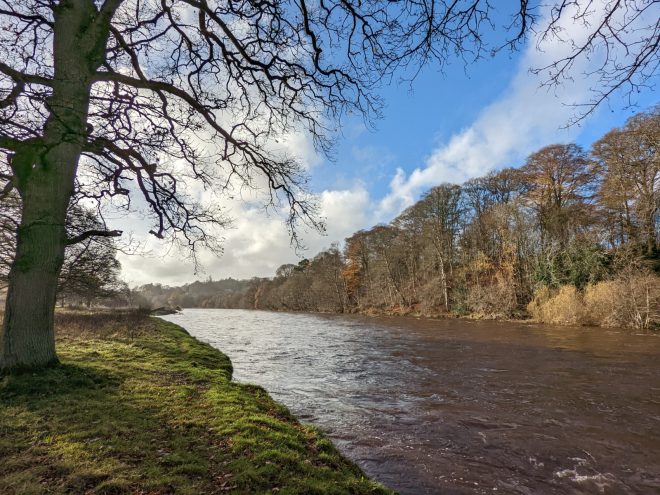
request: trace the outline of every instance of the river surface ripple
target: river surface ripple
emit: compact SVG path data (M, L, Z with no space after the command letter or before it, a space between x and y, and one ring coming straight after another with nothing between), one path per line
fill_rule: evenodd
M303 421L318 426L329 435L341 451L375 479L403 494L598 494L660 494L660 336L638 335L616 330L453 320L420 320L412 318L378 318L279 313L261 311L186 309L181 314L164 317L231 356L236 381L260 384Z

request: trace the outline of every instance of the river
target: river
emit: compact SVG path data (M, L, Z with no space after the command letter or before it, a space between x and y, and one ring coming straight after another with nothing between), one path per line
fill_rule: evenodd
M229 355L233 363L235 381L259 384L303 421L317 426L329 435L340 450L370 476L402 494L660 494L660 336L636 335L622 330L559 327L492 322L298 314L257 311L186 309L180 314L164 317Z

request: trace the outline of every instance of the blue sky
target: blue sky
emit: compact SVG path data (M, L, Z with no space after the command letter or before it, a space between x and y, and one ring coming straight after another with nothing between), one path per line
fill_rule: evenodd
M313 185L317 190L347 186L343 181L364 180L373 195L379 196L386 193L391 177L398 166L408 170L422 163L430 150L459 130L473 122L481 109L497 98L510 82L513 71L521 53L504 53L469 66L456 62L441 72L437 65L430 65L412 82L395 83L379 91L385 103L382 118L374 122L375 129L367 129L358 118L347 122L336 144L336 155L333 161L326 160L312 175Z
M500 98L517 74L522 52L506 52L467 67L456 62L441 73L437 66L428 66L413 83L393 84L380 92L386 102L382 118L375 122L375 129L367 129L358 118L347 122L335 146L335 156L332 160L325 159L312 172L312 186L316 191L348 187L356 181L362 181L372 196L379 197L387 194L389 182L399 167L408 173L423 163L431 151L474 122L483 109ZM556 133L549 135L544 145L554 143L553 137L562 142L575 142L587 148L610 129L623 125L630 116L655 104L658 100L656 92L648 91L638 96L635 107L628 108L623 98L613 98L582 125L563 130L572 111L567 107L566 119L556 121ZM522 165L526 153L522 153L508 165L517 166ZM571 101L557 98L556 105L568 105ZM502 164L496 163L493 168L501 168Z
M123 275L133 286L152 281L171 285L185 283L210 275L214 278L269 276L283 263L296 263L303 257L311 257L334 242L340 242L355 231L389 221L431 187L444 182L460 182L506 166L520 166L528 155L543 146L559 142L576 142L587 148L611 128L623 125L628 117L657 103L657 93L651 89L637 96L637 108L626 108L623 95L617 94L579 126L564 127L576 113L571 104L588 102L592 80L582 76L595 61L583 61L573 69L574 79L550 91L540 87L544 77L529 73L529 68L542 66L561 55L566 48L558 44L548 44L541 52L532 39L516 53L505 53L466 67L458 62L445 66L442 73L433 65L427 66L413 83L393 83L379 91L385 102L383 118L375 123L376 130L368 130L358 118L346 120L336 144L333 162L314 152L309 136L302 134L292 135L286 140L289 152L299 157L309 170L312 191L318 194L321 211L328 228L325 237L313 231L300 231L308 250L299 253L293 249L281 216L240 200L222 202L228 213L235 219L234 228L223 233L225 252L221 258L202 252L203 273L195 274L192 264L182 260L181 255L137 231L135 235L152 252L148 257L122 256ZM582 28L570 25L565 27L569 36L580 37Z

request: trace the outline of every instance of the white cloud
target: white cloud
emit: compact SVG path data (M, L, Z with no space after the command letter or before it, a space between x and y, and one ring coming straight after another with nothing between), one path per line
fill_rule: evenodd
M271 276L277 267L284 263L297 263L303 257L311 257L334 242L342 240L357 230L371 223L369 194L363 187L359 186L351 190L325 190L319 196L321 216L326 219L328 228L325 236L310 231L303 235L307 250L297 254L291 245L288 233L280 216L275 214L267 215L262 208L248 207L240 200L228 200L224 202L234 220L234 228L225 232L224 255L220 258L208 252L201 253L200 260L204 268L204 273L212 276L216 279L225 277L248 278L255 276ZM147 247L153 251L152 255L145 257L120 255L125 279L132 285L141 284L151 281L172 285L186 283L195 278L193 264L174 249L169 249L156 241L149 240ZM198 278L203 278L204 274L198 274Z
M290 156L297 157L305 171L308 171L320 164L323 159L322 155L315 149L312 137L307 132L293 132L285 135L282 139L280 145L286 155Z

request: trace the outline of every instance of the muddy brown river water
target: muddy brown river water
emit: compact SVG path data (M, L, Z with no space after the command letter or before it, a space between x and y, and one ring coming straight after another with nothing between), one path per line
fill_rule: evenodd
M230 355L236 381L260 384L302 420L323 429L345 455L356 462L368 475L403 494L660 494L660 335L635 335L622 330L558 327L505 323L276 313L256 311L190 309L165 318L186 328L191 334Z

